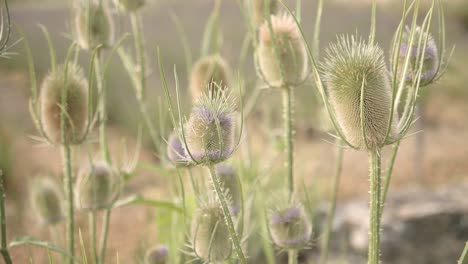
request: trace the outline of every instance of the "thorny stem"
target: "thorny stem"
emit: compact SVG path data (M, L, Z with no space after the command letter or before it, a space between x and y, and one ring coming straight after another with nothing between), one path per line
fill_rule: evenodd
M401 141L399 140L394 144L392 148L392 152L390 160L385 179L384 180L382 192L381 197L381 201L380 218L382 217L386 199L389 188L395 162L398 151Z
M101 68L102 64L102 51L98 49L97 54L97 61L94 65L94 67L96 78L96 83L99 96L98 110L100 125L99 129L101 150L103 158L110 164L111 162L106 132L107 126L106 124L107 120L106 103L107 95L104 82Z
M380 149L370 150L369 156L370 162L370 220L369 241L368 260L368 264L379 264L380 250L380 223L381 201L381 151Z
M93 263L98 264L97 246L96 239L96 212L97 211L93 210L89 212L89 219L90 235L92 251Z
M66 199L66 219L67 217L66 226L66 238L68 249L68 253L70 254L68 258L68 263L73 264L74 254L74 205L72 176L71 155L71 151L70 147L68 143L64 143L62 147L62 153L64 176L64 188Z
M214 188L219 200L224 216L225 220L227 224L229 233L239 260L239 264L246 264L245 256L242 250L240 241L237 235L232 218L231 217L224 192L222 190L220 181L217 175L215 170L214 165L210 164L208 167L210 171L211 179Z
M293 249L289 249L291 250L288 250L288 264L297 264L298 262L298 251Z
M294 191L294 181L293 174L294 158L293 127L293 108L294 100L292 87L287 86L282 89L283 93L283 110L284 132L284 139L287 155L286 166L287 170L288 180L289 198L291 199L293 195Z
M110 218L111 214L111 210L109 207L107 210L106 208L104 219L102 225L101 237L100 244L100 249L99 262L97 263L104 264L105 259L105 255L107 244L107 239L108 235Z
M327 262L332 227L332 223L334 218L336 207L338 192L340 184L340 180L342 171L343 161L343 148L339 147L337 150L337 155L335 163L335 173L333 183L333 192L331 204L327 214L326 227L323 240L322 239L321 249L322 247L319 264L326 264Z
M6 264L11 264L12 262L11 258L9 254L7 246L6 227L6 218L4 202L5 195L4 180L4 176L2 171L0 169L0 214L1 236L1 253Z

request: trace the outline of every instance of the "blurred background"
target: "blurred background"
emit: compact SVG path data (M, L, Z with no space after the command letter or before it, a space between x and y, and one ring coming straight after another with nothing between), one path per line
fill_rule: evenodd
M383 242L388 244L388 263L456 263L453 257L460 253L468 233L468 202L466 198L468 173L468 6L467 0L452 1L446 0L447 50L456 47L446 74L438 82L424 90L420 98L420 118L412 132L423 131L404 140L397 158L390 193L391 203L399 209L390 210L403 224L420 228L409 235L407 228L400 240L419 241L419 249L404 253L392 243L391 236ZM60 154L55 148L38 143L31 136L37 135L28 111L30 84L23 42L10 50L18 53L7 59L0 59L0 168L6 176L8 238L29 234L39 237L49 237L49 231L38 226L31 211L28 193L29 182L38 174L49 173L59 175L61 171ZM164 97L156 59L156 47L160 48L170 87L174 88L173 65L177 68L183 100L183 111L187 113L190 108L183 44L171 16L179 17L195 61L198 57L205 24L213 7L213 0L149 0L143 16L151 74L148 80L149 101L153 118L157 121ZM295 163L298 182L304 181L319 207L329 199L335 150L330 136L320 130L318 123L315 90L307 83L296 90L296 144ZM47 43L38 25L43 24L50 32L57 51L58 61L63 61L67 49L71 42L70 5L65 0L9 0L13 25L12 41L22 38L18 30L24 31L24 39L31 47L39 83L50 67ZM109 131L112 149L119 157L122 140L134 149L141 120L133 89L119 57L115 56L106 80L109 93ZM121 263L132 263L140 248L158 242L158 227L153 223L159 212L153 208L127 207L117 209L112 218L108 256L119 255ZM247 137L245 141L259 160L272 160L278 152L280 121L280 96L274 91L265 91L261 95L247 121ZM256 78L252 55L244 62L239 60L247 27L236 0L223 0L220 11L222 38L221 53L229 63L235 77L239 72L247 82L244 88L248 96L255 88ZM337 34L357 33L366 37L369 31L371 0L325 0L320 41L320 48L322 55L327 43L334 41ZM339 208L336 233L344 222L359 225L348 219L350 214L360 215L360 206L368 195L367 163L365 154L346 150L344 158L343 174L339 195ZM381 0L378 5L376 42L387 52L401 14L403 0ZM136 192L158 198L169 198L164 177L148 170L141 170L129 184L127 192ZM302 25L307 36L312 40L315 17L316 1L302 1ZM417 259L416 255L440 244L445 250L439 257L421 258L419 262L405 262L405 254ZM157 164L158 160L150 142L145 135L141 159L145 163ZM128 18L115 12L114 17L117 27L117 38L130 31ZM354 229L347 238L349 246L359 258L360 236L359 229ZM11 251L17 263L26 263L28 254L37 254L31 249L18 248ZM83 53L79 61L86 69L89 58ZM172 128L167 125L164 129L166 139ZM400 258L390 256L392 251L399 252ZM389 155L386 150L383 163L387 164ZM425 11L429 1L422 1ZM404 212L400 210L402 205L408 205ZM244 159L241 154L232 159ZM78 224L87 222L84 216ZM286 1L291 7L295 1ZM130 38L124 44L132 45ZM432 245L426 245L429 238ZM439 218L431 218L435 213Z

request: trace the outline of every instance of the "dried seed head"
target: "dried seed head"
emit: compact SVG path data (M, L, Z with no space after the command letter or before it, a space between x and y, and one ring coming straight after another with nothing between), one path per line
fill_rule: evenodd
M134 12L138 10L144 6L146 2L146 0L114 0L115 5L122 11L125 12Z
M302 38L298 27L294 19L290 16L285 14L283 15L272 15L271 18L272 31L274 35L274 39L271 37L269 24L266 20L259 30L259 38L258 57L260 69L266 81L274 86L280 86L286 84L296 84L300 82L306 77L308 65L307 55L304 42ZM274 43L276 44L278 54L276 54Z
M53 225L59 222L64 218L63 211L63 206L62 202L63 198L58 185L52 178L48 177L42 177L35 179L31 187L31 201L33 209L37 216L40 224L45 225Z
M212 55L199 59L195 64L192 69L190 79L190 90L192 94L193 101L196 102L200 96L208 92L215 93L219 90L224 90L231 86L230 75L230 71L229 67L227 63L221 56L217 55Z
M384 145L391 111L391 88L389 76L385 63L383 53L380 47L364 43L362 39L358 40L354 37L339 37L337 43L331 44L327 49L326 61L323 65L324 77L327 87L327 91L338 122L348 142L361 149L380 147ZM361 123L361 91L362 87L364 92L363 105L363 119L367 145L363 138ZM395 113L391 129L390 138L396 138L396 130L397 118Z
M302 249L306 247L312 235L312 225L305 212L302 205L299 203L289 203L285 204L280 202L274 206L274 208L270 210L269 217L269 227L271 236L274 243L278 246L285 249Z
M239 183L239 179L237 174L235 170L232 166L225 164L219 164L216 168L216 172L221 182L222 186L229 196L231 201L229 209L232 215L236 215L240 212L242 199L241 195L241 189Z
M78 66L70 63L67 68L67 72L64 71L66 67L61 66L54 72L49 73L45 78L41 87L41 118L43 125L44 132L51 142L57 144L61 143L76 144L82 141L86 131L88 123L88 83L83 73L82 69ZM64 126L66 143L62 141L61 134L61 114L63 110L65 113L65 121ZM62 94L66 86L66 106L62 107Z
M120 181L113 169L105 162L97 162L80 171L77 184L76 185L76 197L77 207L86 210L98 210L108 208L117 198L119 193Z
M256 27L258 27L264 23L265 19L265 18L271 15L276 13L278 9L278 1L276 0L246 0L246 5L248 5L249 9L251 12L252 20Z
M432 35L425 32L419 27L416 27L412 45L410 47L411 35L411 29L407 26L403 34L401 46L399 52L397 52L395 56L399 56L398 67L398 76L400 80L403 76L403 71L408 50L411 48L411 51L408 70L405 82L411 85L414 77L415 77L420 66L418 60L424 56L420 81L420 86L425 86L431 83L437 75L439 60L437 46ZM420 50L424 47L427 38L427 45L424 51Z
M192 245L195 255L207 263L217 263L226 260L232 254L232 244L229 233L228 227L225 221L223 213L219 203L211 199L210 201L202 203L198 209L192 221L191 232L192 237L191 240Z
M186 126L186 137L188 149L193 157L198 163L207 164L209 163L214 164L225 160L231 156L234 149L234 138L235 116L234 110L235 105L229 93L219 92L213 96L205 94L201 96L196 104L193 108L188 122Z
M167 246L165 245L158 245L148 250L145 257L145 264L164 264L168 263L168 256L169 250Z
M183 144L180 139L176 132L172 132L168 140L167 153L167 155L170 161L177 165L183 164L187 161L187 157Z
M76 40L82 49L89 50L93 49L99 46L103 48L111 47L114 40L114 24L109 9L105 3L100 3L92 0L92 1L79 2L76 10L75 11L75 26Z

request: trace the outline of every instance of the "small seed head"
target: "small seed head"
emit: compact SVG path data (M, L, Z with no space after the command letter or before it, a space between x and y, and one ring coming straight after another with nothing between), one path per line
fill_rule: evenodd
M63 213L63 206L62 202L63 198L58 185L52 178L48 177L38 177L33 183L31 187L31 201L33 209L37 216L41 225L52 225L56 224L62 220L64 216Z
M330 45L327 50L326 60L323 65L324 77L330 98L330 102L334 110L338 122L348 142L361 149L367 149L368 145L370 149L384 146L390 114L392 96L389 75L386 67L382 50L376 45L369 45L360 40L349 36L339 38L337 43ZM364 91L363 118L367 144L364 142L361 126L361 91L362 87ZM394 138L398 135L396 131L397 119L395 112L390 133L390 138Z
M114 0L115 5L122 11L125 12L136 12L146 4L146 0Z
M300 33L299 29L295 21L291 16L285 14L283 15L272 15L271 18L272 31L274 36L274 42L270 32L269 21L265 21L259 30L259 38L258 57L260 69L266 81L273 86L278 87L287 84L294 85L300 83L307 76L308 63L305 45ZM276 44L278 54L276 53L274 43Z
M252 15L253 23L254 23L256 27L258 27L264 23L266 17L276 13L278 9L278 1L276 0L246 0L246 5L248 5L251 11Z
M242 199L241 194L241 189L239 183L239 179L237 174L235 170L232 166L225 164L219 164L216 168L216 173L219 178L224 189L230 197L231 204L230 205L230 211L232 215L236 215L240 212Z
M88 210L98 210L108 208L117 199L119 192L120 182L116 172L105 162L99 161L84 169L79 174L76 186L76 200L78 208Z
M169 255L168 257L169 250L167 246L165 245L158 245L148 250L145 257L145 264L167 264Z
M85 3L79 2L76 10L75 11L75 27L76 39L81 48L87 50L91 50L99 46L103 48L111 47L114 40L114 24L109 9L105 3L100 3L92 0Z
M231 86L230 74L230 70L227 63L221 56L217 55L212 55L200 59L196 62L192 69L190 77L190 90L192 94L193 101L196 102L200 96L208 92L214 94L218 92L218 90L224 90Z
M78 66L73 64L69 64L65 73L65 67L61 66L54 72L49 73L45 78L41 86L41 93L40 97L41 107L41 118L45 134L50 141L55 144L61 144L65 143L72 144L76 144L82 141L88 125L88 83L83 73L82 69ZM62 141L61 134L61 112L65 110L65 121L64 126L66 143ZM62 94L66 86L66 107L62 107Z

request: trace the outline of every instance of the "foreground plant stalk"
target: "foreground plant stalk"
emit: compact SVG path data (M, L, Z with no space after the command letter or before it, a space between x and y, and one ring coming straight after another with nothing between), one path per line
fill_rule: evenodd
M234 224L230 214L229 208L226 200L227 200L221 186L221 184L216 172L214 165L208 165L208 170L209 168L212 183L221 205L222 209L228 228L232 242L233 242L234 248L238 257L240 264L246 264L246 260L242 249L240 241L236 232Z
M67 250L70 255L67 260L67 263L73 264L74 254L74 201L73 190L72 175L71 152L71 147L67 143L62 146L62 155L64 175L64 189L66 201L66 234Z
M298 262L298 251L293 249L289 249L291 250L288 250L288 264L297 264Z
M368 264L378 264L380 255L380 227L381 193L381 149L370 150L369 156L370 166L370 220L369 241L368 260Z
M100 243L100 247L99 262L97 263L103 264L105 260L105 253L107 245L107 240L109 228L110 218L111 214L111 210L110 208L105 210L105 214L104 219L102 225L101 238Z
M93 263L99 263L98 260L97 250L96 233L96 211L92 210L89 214L89 223L90 227L91 243L92 251Z
M1 248L0 250L4 260L6 264L12 264L12 261L10 256L9 253L7 245L6 228L6 218L4 202L5 194L3 173L0 169L0 215L1 237Z
M102 50L97 50L97 60L94 64L94 68L96 77L96 83L99 96L98 111L99 119L100 123L99 130L101 150L103 158L110 164L111 159L109 151L107 136L106 132L107 126L106 122L107 122L106 100L107 94L105 87L101 66L102 66Z
M283 110L284 132L284 139L287 156L286 165L288 178L288 182L289 198L291 201L294 191L294 156L293 128L293 108L294 100L292 87L287 86L282 89L283 91Z

